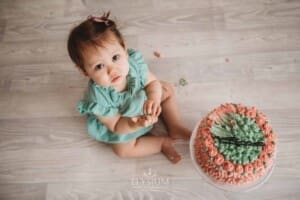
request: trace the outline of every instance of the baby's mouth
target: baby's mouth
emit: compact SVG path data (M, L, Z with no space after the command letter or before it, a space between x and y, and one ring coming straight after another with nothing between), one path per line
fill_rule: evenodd
M118 75L116 76L115 76L111 79L112 83L114 83L118 81L118 80L122 77Z

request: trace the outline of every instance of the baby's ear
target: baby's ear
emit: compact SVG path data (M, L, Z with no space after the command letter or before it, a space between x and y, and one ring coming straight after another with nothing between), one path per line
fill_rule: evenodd
M86 71L80 67L76 65L76 67L80 72L81 73L85 76L87 77L88 75Z

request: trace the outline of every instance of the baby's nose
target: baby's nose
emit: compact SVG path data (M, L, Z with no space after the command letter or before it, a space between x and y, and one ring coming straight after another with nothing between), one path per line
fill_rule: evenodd
M107 70L109 74L113 72L115 69L116 68L112 65L108 65L110 66L107 66Z

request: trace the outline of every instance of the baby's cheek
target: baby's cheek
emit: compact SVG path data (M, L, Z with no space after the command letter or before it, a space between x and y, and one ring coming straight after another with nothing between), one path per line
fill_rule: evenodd
M123 66L122 69L125 75L126 73L126 76L129 72L129 67L128 63L123 63L125 64L121 66Z
M109 76L99 75L97 78L97 80L98 84L105 87L110 86L108 85L109 83Z

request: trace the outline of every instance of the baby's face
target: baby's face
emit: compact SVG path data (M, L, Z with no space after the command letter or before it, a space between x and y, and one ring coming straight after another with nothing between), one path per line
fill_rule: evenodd
M85 67L86 75L90 77L94 82L101 86L106 87L112 86L118 92L126 90L126 78L128 74L129 70L128 56L126 48L121 45L116 38L112 37L108 42L103 43L103 47L98 46L95 48L89 48L84 57L85 62L84 67Z

